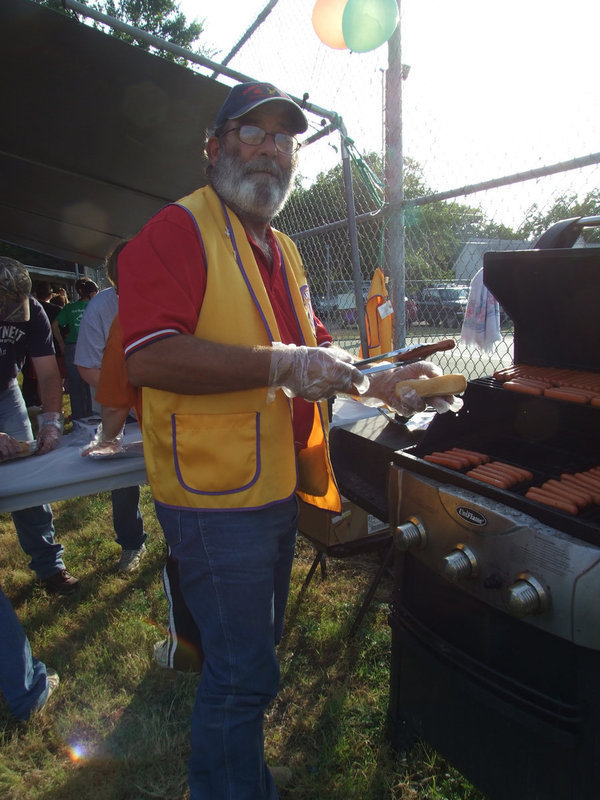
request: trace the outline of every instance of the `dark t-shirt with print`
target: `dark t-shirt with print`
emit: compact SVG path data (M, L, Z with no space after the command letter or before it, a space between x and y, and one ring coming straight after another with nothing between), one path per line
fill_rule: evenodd
M54 349L50 324L47 316L37 299L29 297L30 311L30 321L17 323L0 321L0 391L6 389L22 369L27 354L35 358L54 354Z

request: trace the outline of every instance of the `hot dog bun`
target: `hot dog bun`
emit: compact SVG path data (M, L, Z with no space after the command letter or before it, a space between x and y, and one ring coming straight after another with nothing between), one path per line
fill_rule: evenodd
M414 389L421 397L425 398L458 394L464 392L466 385L466 379L464 375L459 373L455 373L428 378L423 377L418 379L413 379L400 381L395 384L395 394L400 398L407 389Z

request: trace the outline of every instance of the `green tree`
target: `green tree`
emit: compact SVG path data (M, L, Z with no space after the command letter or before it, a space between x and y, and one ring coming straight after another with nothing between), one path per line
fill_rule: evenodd
M542 212L537 204L532 205L528 211L525 223L519 228L519 235L523 238L536 238L558 221L575 217L582 217L600 214L600 189L595 189L587 194L581 201L577 194L564 194L559 197L549 211ZM600 231L596 229L590 232L590 238L598 243Z
M322 235L299 238L299 245L314 294L328 294L328 287L349 283L352 277L351 254L347 227L341 222L347 218L342 166L337 164L332 170L319 174L312 185L305 190L298 181L287 205L275 223L289 234L321 228L332 223L340 223L337 227L323 231ZM452 267L466 241L475 238L516 238L514 231L487 219L481 209L453 201L442 201L423 205L408 205L404 212L407 293L414 294L423 283L453 279ZM364 164L353 164L352 169L356 212L358 216L381 211L358 225L359 249L363 281L369 281L375 266L387 266L385 258L385 227L392 211L382 207L382 191L378 194L376 186L366 187L362 177L365 166L383 186L383 165L381 157L374 152L362 157ZM404 197L409 200L433 194L435 190L426 183L420 165L411 158L404 158Z
M85 5L146 32L189 50L208 56L213 55L207 49L193 46L203 31L203 23L196 21L189 23L179 9L179 5L173 0L99 0L93 3L86 0L79 0ZM110 34L137 47L147 50L153 50L152 46L121 31L110 29ZM72 14L73 12L63 6L62 0L35 0L40 3L63 13ZM179 57L167 51L160 51L165 58L180 63L187 63L187 59Z

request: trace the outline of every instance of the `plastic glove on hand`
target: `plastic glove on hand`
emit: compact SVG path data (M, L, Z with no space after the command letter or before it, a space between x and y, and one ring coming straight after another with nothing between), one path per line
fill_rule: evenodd
M395 387L395 393L402 401L414 392L425 401L439 413L450 411L456 412L462 407L463 401L456 396L466 390L466 378L461 372L427 377L423 375L416 379L404 379L398 382Z
M42 455L55 449L60 444L63 430L64 419L62 414L55 412L45 412L38 415L38 420L39 430L37 438L38 447L35 455Z
M80 450L80 456L86 456L91 454L106 455L114 455L125 450L122 443L124 435L124 426L117 435L112 438L106 438L102 423L100 423L91 442Z
M372 374L370 386L367 395L383 402L402 416L407 417L424 410L427 402L413 389L403 392L400 397L396 392L396 386L400 381L417 379L421 377L435 377L442 374L441 368L431 362L423 361L408 365L400 365L396 368Z
M272 388L281 388L290 397L298 396L310 401L324 400L338 393L363 393L368 389L369 379L350 363L339 358L335 352L336 348L299 346L274 342L272 346L272 352L268 385Z
M347 363L353 363L354 357L347 351L333 344L324 345L330 355L334 355L338 359Z
M0 433L0 461L11 459L20 454L20 445L18 440L5 433Z
M464 406L463 399L455 395L448 395L446 396L432 397L428 399L428 405L432 407L437 413L445 413L449 411L456 413Z

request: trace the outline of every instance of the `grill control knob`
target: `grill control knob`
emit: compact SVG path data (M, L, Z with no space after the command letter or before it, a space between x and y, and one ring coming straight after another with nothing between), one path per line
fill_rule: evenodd
M415 517L410 517L408 521L401 525L397 526L394 532L394 540L396 548L403 551L425 547L427 539L426 531L420 520Z
M462 544L457 544L455 549L443 558L443 571L445 576L452 581L457 581L463 579L476 577L478 573L478 566L476 558L470 548Z
M509 612L515 617L520 618L524 617L530 614L539 614L549 609L551 604L551 599L550 594L534 576L528 573L522 573L518 577L515 583L507 588L505 596L505 604Z

